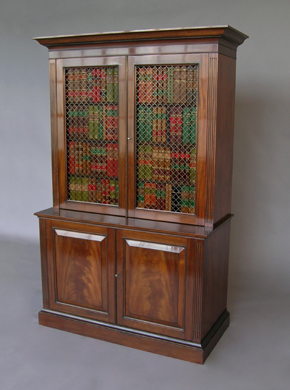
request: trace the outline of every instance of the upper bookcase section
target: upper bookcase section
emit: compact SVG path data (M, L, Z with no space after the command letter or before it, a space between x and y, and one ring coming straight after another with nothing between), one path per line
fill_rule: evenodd
M59 36L38 37L34 39L51 50L58 50L65 47L70 47L74 46L75 48L84 46L88 47L104 45L111 46L134 45L134 43L149 45L155 42L160 44L165 41L174 43L176 41L180 42L184 40L184 44L195 43L199 41L210 43L218 43L235 51L238 46L243 43L248 36L230 26L226 25L224 26L192 27L183 28L165 29L137 30L117 32L107 32L87 34ZM213 47L210 51L216 51Z

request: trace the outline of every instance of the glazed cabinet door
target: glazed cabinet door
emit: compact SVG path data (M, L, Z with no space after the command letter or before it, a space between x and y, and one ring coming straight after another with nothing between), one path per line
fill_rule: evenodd
M195 224L204 224L206 183L205 178L206 135L207 131L208 54L178 54L176 55L149 55L128 57L128 157L129 161L128 170L129 177L128 186L128 216L149 219Z
M126 144L127 140L126 119L126 62L125 57L96 57L92 58L75 58L51 60L51 96L52 124L54 205L66 209L110 214L115 215L125 215L126 201L125 197L126 179Z
M192 335L192 273L193 261L187 238L171 237L160 234L146 233L133 231L119 230L117 235L117 322L121 325L140 330L183 339L190 339Z
M114 264L114 230L106 228L60 221L48 220L46 228L47 232L47 266L48 288L48 305L50 309L73 315L85 317L108 322L115 322L115 287Z

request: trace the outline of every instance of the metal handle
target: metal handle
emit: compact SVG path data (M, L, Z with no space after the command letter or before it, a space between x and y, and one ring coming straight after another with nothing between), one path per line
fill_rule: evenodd
M115 274L115 277L118 278L122 275L119 274Z
M133 138L129 137L128 136L127 140L131 140Z

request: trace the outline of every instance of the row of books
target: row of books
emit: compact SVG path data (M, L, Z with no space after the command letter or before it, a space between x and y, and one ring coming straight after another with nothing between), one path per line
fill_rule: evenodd
M112 178L118 177L118 145L113 143L107 143L105 147L94 146L88 143L69 141L68 146L68 170L69 174L78 175L82 174L85 175L91 175L106 176Z
M118 181L114 180L104 179L98 180L95 178L89 178L83 177L71 176L69 179L69 200L97 203L105 204L118 205Z
M190 213L195 213L195 186L172 186L172 184L151 183L147 182L138 182L137 203L137 207L140 208L169 211L175 212Z
M140 103L146 103L150 104L163 103L195 104L197 99L198 78L197 75L197 66L150 66L137 68L137 101Z
M177 106L165 107L167 106L157 107L139 106L137 112L137 121L138 141L141 142L180 143L196 143L197 107L183 107Z
M100 67L98 68L68 68L66 71L66 97L68 102L82 102L105 103L118 103L118 67Z
M184 183L195 183L196 173L196 148L192 147L189 151L184 151L176 149L176 151L172 151L167 147L157 147L149 145L138 145L137 163L138 179L140 181L160 181Z
M84 135L91 139L118 140L118 105L88 105L86 108L78 109L74 106L68 106L67 113L67 123L68 133L72 135Z

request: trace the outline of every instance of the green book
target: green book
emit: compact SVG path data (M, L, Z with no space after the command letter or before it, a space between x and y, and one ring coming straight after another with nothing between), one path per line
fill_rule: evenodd
M115 104L118 104L118 68L116 67L114 68L113 69L113 100Z
M145 107L146 122L144 138L144 141L148 142L152 142L153 121L153 108L151 107Z
M138 108L137 117L138 136L138 140L141 142L152 142L153 119L153 108L151 107L144 107L142 106Z
M192 123L191 118L191 109L187 107L184 107L182 113L182 142L185 143L190 143L191 141L191 130L192 132L191 123Z
M196 128L197 130L197 107L191 107L191 112L190 119L192 124L191 137L191 141L192 143L196 143L197 139Z
M103 107L101 106L98 107L99 113L99 139L102 140L103 138Z
M109 103L114 103L114 81L113 68L107 68L106 75L106 102Z

